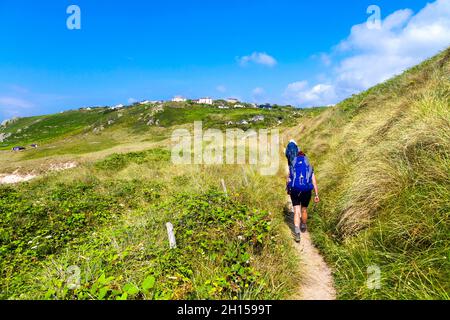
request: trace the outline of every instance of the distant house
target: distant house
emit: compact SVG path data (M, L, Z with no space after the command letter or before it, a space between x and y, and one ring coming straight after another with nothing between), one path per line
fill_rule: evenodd
M186 102L187 100L187 99L181 96L175 96L172 100L172 102Z
M220 109L230 109L228 108L230 107L221 105L217 107Z
M262 104L258 106L259 108L264 109L272 109L272 108L271 104L267 103L266 104Z
M213 103L213 99L208 97L204 98L200 98L198 101L199 104L205 104L212 105Z
M234 108L245 108L245 106L240 104L236 104L235 103Z
M149 104L152 102L148 100L145 100L138 103L141 105Z
M228 98L226 101L231 104L234 104L239 103L239 100L235 98Z

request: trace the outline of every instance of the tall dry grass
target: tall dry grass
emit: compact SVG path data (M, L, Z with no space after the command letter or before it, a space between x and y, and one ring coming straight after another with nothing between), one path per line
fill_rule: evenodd
M337 287L341 298L422 299L449 299L450 292L450 78L450 49L393 79L339 104L305 126L304 132L298 132L296 137L315 163L323 202L319 207L311 225L316 241L334 267ZM377 265L381 271L381 289L373 290L368 287L368 266Z

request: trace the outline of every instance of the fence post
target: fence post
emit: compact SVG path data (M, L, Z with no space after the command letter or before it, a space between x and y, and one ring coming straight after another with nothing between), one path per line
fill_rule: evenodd
M221 182L224 193L227 198L228 196L227 190L224 179L221 179Z
M250 185L249 184L247 176L246 170L244 166L242 166L243 177L244 179L244 183L246 187Z
M172 223L169 222L165 224L167 229L170 246L170 249L173 249L177 247L176 243L176 239L174 233L174 229Z

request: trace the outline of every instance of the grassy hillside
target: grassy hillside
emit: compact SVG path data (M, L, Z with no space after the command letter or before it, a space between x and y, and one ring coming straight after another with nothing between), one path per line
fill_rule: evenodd
M293 289L289 269L297 270L288 244L280 231L282 227L282 220L270 213L282 210L281 194L268 192L254 193L233 168L171 168L166 150L153 150L148 152L112 156L94 164L17 186L0 187L1 229L1 298L28 299L44 298L73 299L207 299L284 298ZM178 246L175 250L169 250L165 224L170 221L174 224ZM247 172L249 183L260 188L270 185L270 180L259 177L249 168L241 168ZM77 290L70 290L70 279L74 270L79 270L81 278ZM229 197L219 190L221 177L226 177ZM280 262L288 269L277 268Z
M100 107L89 110L85 109L76 110L50 115L25 118L20 118L4 126L0 126L0 134L8 135L0 145L0 150L7 150L15 146L27 146L33 143L44 145L67 138L68 139L82 135L87 136L104 134L108 136L112 132L121 130L131 135L149 134L154 139L162 139L170 137L170 130L159 130L163 128L167 128L176 125L181 125L198 121L204 121L204 127L226 128L229 121L233 122L233 127L238 127L244 129L262 127L266 128L281 124L287 125L295 123L293 121L297 116L308 112L300 111L287 107L279 107L273 110L267 110L252 108L220 109L216 107L203 106L192 103L180 104L167 103L160 105L149 104L145 105L135 105L116 110ZM251 118L258 115L264 116L264 120L251 124ZM249 121L248 125L237 123L244 120ZM158 123L150 123L151 118Z
M0 298L25 299L280 299L291 297L300 283L299 262L283 219L284 193L284 160L276 177L259 176L257 166L243 165L211 166L197 165L175 166L170 162L171 132L179 128L191 128L194 121L202 120L206 128L256 128L279 127L284 141L295 137L315 165L322 201L311 213L310 231L333 270L340 299L450 299L450 49L401 75L342 102L335 107L300 110L285 107L272 110L244 109L221 109L190 104L137 105L120 110L98 108L23 119L0 129L0 133L12 134L1 144L0 157L1 174L14 171L48 173L30 182L0 187ZM165 223L170 221L174 225L179 248L169 251ZM75 161L78 167L62 172L47 172L45 168L64 161ZM39 142L40 148L18 153L7 151L12 145L25 145ZM370 288L366 280L380 270L380 289ZM265 116L263 121L250 121L256 115ZM226 182L227 194L222 190L221 179Z
M315 163L323 201L318 208L311 225L315 240L335 269L335 280L341 298L350 299L450 299L450 95L450 49L402 74L365 92L346 100L311 120L303 122L302 130L291 130ZM366 286L368 266L374 266L381 271L381 288L375 291Z
M0 185L0 299L181 299L279 299L289 297L298 286L297 259L290 245L289 235L285 232L283 219L284 193L281 180L260 176L255 166L174 166L170 161L170 135L174 128L192 127L192 121L205 120L207 126L223 126L226 121L240 121L261 114L265 115L266 126L281 120L286 123L305 116L310 117L322 110L297 111L286 107L276 110L238 109L220 110L212 107L167 105L161 111L153 112L154 105L137 106L115 111L100 108L19 120L3 129L8 132L17 132L7 144L27 144L30 140L22 134L32 135L42 145L37 149L30 149L22 153L0 152L2 173L15 171L18 167L23 172L33 171L47 174L30 182L13 185ZM62 161L76 161L79 167L63 172L46 172L45 168ZM170 251L165 225L169 221L175 226L178 248ZM146 125L151 117L160 121L158 125ZM50 125L57 130L50 136L46 130ZM227 195L223 192L221 184L223 178L227 187ZM81 280L72 283L78 273ZM261 123L250 123L256 129Z
M99 159L115 152L123 152L123 145L127 151L139 151L162 144L168 145L164 141L170 139L174 127L191 127L194 121L202 121L204 128L212 127L221 129L232 128L240 128L246 130L252 128L263 128L292 125L299 118L311 115L322 110L312 110L302 111L287 107L279 107L273 110L263 110L251 108L233 109L220 109L215 106L200 106L194 103L187 103L179 104L170 102L161 105L157 104L135 105L117 110L103 107L68 111L56 114L26 118L21 118L4 126L0 126L0 137L4 140L0 144L0 165L2 173L15 171L19 167L21 171L25 171L37 168L45 160L52 160L57 161L70 158L84 163L87 157L90 160ZM13 146L23 146L28 148L26 152L18 153L9 152ZM264 116L262 121L251 121L254 116ZM38 143L39 149L33 149L28 146L33 143ZM247 120L248 124L242 122Z

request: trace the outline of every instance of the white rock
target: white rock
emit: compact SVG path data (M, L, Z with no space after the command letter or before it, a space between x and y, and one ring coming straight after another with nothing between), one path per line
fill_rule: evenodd
M9 133L0 133L0 142L4 142L5 140L11 136L11 134Z

